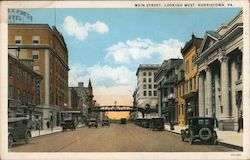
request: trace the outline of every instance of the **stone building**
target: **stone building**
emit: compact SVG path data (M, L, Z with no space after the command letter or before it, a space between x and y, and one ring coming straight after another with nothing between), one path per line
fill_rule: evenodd
M214 117L218 120L219 129L224 130L236 130L238 118L243 112L242 107L242 65L243 43L243 29L242 10L233 20L226 25L221 26L217 31L207 31L202 42L196 62L198 67L199 83L199 116Z
M185 92L185 73L184 69L183 64L178 67L180 68L177 68L177 80L175 84L176 102L177 119L177 124L181 126L184 126L186 123L186 113L185 98L184 100L183 96Z
M42 76L38 73L34 72L31 65L32 61L27 61L29 60L22 61L10 55L8 55L8 117L28 117L31 119L35 118L38 119L42 119L43 115L41 105L41 87L40 85L42 80Z
M158 112L157 114L158 107L157 88L157 84L154 79L155 79L155 73L157 72L159 65L157 64L140 64L138 69L137 70L136 74L137 78L137 84L135 96L134 96L136 99L134 103L138 106L137 107L149 110L153 111L149 114L145 114L145 118L158 117ZM140 113L142 112L137 112L135 117L139 118L143 118L143 115Z
M8 41L9 53L15 55L16 49L17 47L20 51L18 57L20 59L33 59L33 70L37 72L42 75L43 79L41 86L41 91L43 114L43 121L46 122L52 120L54 125L60 125L60 111L67 108L68 98L68 73L69 69L68 64L68 51L63 37L61 33L54 27L51 28L48 24L8 24Z
M178 69L183 62L183 59L170 59L168 60L164 60L164 61L158 69L155 75L155 80L158 91L158 97L157 99L159 108L158 109L159 116L161 117L163 116L166 120L168 122L177 122L177 115L175 99L176 98L175 89L175 84L177 80L177 73Z
M183 97L185 99L186 117L187 118L193 117L194 116L198 116L198 85L197 70L197 66L194 62L197 56L197 51L199 48L202 42L202 38L198 38L193 34L191 39L185 44L184 48L181 49L182 56L183 56L185 75L185 91Z

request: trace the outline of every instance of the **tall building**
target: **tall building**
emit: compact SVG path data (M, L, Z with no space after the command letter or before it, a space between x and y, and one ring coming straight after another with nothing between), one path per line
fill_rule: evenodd
M138 69L137 70L136 74L137 78L137 84L135 97L136 99L134 103L138 106L137 107L145 109L152 109L156 111L154 112L149 114L145 114L145 118L158 117L158 112L157 114L158 107L157 88L157 84L154 79L155 79L155 73L157 72L159 65L157 64L140 64ZM137 118L143 118L143 115L140 113L142 112L137 112L136 115Z
M8 41L9 53L16 56L16 47L19 51L18 58L21 59L33 59L33 70L37 72L42 75L43 79L41 86L41 91L43 114L43 120L45 125L47 121L53 120L53 125L60 125L60 111L67 107L68 99L68 73L69 69L68 64L68 51L63 37L61 33L54 27L51 28L48 24L8 24Z
M38 119L42 119L43 117L42 109L40 105L41 105L41 90L40 85L42 80L42 76L35 72L33 70L30 63L33 63L30 61L22 61L10 55L8 57L8 117L29 117L30 119L34 118Z
M177 80L175 84L176 102L177 119L177 124L181 126L187 125L186 124L186 113L185 98L184 100L183 96L185 92L185 73L184 69L183 64L178 67L180 68L177 68Z
M202 42L196 62L198 67L199 83L199 116L211 117L215 117L218 121L219 129L224 130L237 130L238 126L238 117L242 115L243 111L242 106L242 66L243 44L243 27L242 10L233 20L226 25L221 26L217 31L207 31Z
M181 52L183 57L185 74L185 92L183 96L183 97L185 100L186 114L186 118L189 118L194 116L198 116L198 86L197 69L197 65L194 63L196 58L198 55L197 51L199 48L201 44L202 40L202 38L198 38L193 34L192 33L192 38L185 44L184 48L181 48Z
M178 69L183 62L183 60L181 59L171 59L167 60L164 60L164 61L161 65L157 71L155 75L155 80L158 91L158 97L157 99L159 107L158 109L159 115L160 116L165 118L167 122L177 122L177 115L175 99L176 97L175 90L175 86L177 79L177 73Z

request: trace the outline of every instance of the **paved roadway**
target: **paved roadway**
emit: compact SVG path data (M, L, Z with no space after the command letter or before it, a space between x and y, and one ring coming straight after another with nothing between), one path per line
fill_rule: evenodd
M197 143L193 145L189 145L188 142L182 142L180 136L166 131L151 131L147 129L139 127L133 124L119 125L121 124L111 124L111 127L85 128L79 128L74 131L60 132L49 135L37 137L32 139L31 143L26 145L22 141L12 147L9 151L18 152L219 152L238 151L233 149L228 148L218 145L206 145Z

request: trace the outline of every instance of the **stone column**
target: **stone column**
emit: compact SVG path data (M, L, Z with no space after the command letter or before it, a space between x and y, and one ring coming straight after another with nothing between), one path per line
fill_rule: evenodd
M228 118L230 116L229 103L229 91L228 93L229 86L228 88L229 83L228 68L228 57L224 56L220 58L221 66L221 101L223 109L223 112L221 117L226 118Z
M233 60L231 64L231 91L232 107L232 116L236 121L238 118L238 113L236 101L236 86L235 82L237 81L237 76L238 78L237 73L236 62Z
M215 110L216 118L218 119L219 116L220 118L220 103L219 96L220 92L219 94L220 90L219 91L220 86L220 81L218 72L216 72L214 77L215 79Z
M199 100L199 115L200 117L204 117L205 115L205 106L204 102L205 104L204 98L205 100L204 89L204 75L199 72L199 88L198 92Z
M208 67L206 71L206 103L205 107L208 111L208 114L205 116L209 117L212 117L212 77L211 68Z

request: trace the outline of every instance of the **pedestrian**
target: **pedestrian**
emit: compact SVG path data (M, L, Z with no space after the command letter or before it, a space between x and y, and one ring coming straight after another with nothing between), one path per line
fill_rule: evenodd
M238 134L242 128L243 131L243 119L242 114L238 119Z
M50 122L48 120L46 124L47 124L47 129L51 128L50 127Z
M50 120L51 131L53 131L53 115L52 117L51 115Z

